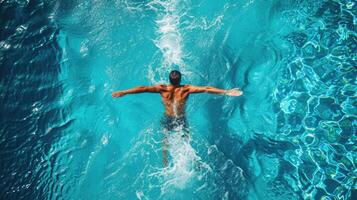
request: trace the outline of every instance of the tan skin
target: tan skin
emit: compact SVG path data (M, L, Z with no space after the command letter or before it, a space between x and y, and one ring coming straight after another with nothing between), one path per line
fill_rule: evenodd
M136 87L126 90L114 92L112 94L113 97L121 97L128 94L145 93L145 92L150 93L160 93L165 109L165 114L168 116L174 117L185 116L185 105L189 95L195 93L201 93L222 94L230 96L240 96L244 93L237 88L229 90L225 90L208 86L179 85L175 86L176 85L158 85L154 86L142 86ZM167 150L168 142L165 136L163 143L164 143L163 154L163 160L164 166L168 166L168 154Z

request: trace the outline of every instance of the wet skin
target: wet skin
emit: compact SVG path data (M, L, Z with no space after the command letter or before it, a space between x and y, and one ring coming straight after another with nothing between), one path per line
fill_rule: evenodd
M225 90L207 86L180 85L177 86L171 85L158 85L154 86L141 86L126 90L115 92L111 95L114 97L121 97L128 94L132 94L148 92L149 93L160 93L165 109L165 115L174 117L183 116L185 113L185 107L186 101L189 95L193 93L206 93L219 94L223 94L231 96L239 96L244 93L237 88L229 90Z
M145 93L143 92L154 93L160 93L165 109L165 115L172 117L183 117L185 114L185 109L186 101L188 98L189 94L197 93L201 93L224 94L230 96L240 96L244 93L238 88L229 90L225 90L208 86L179 85L157 85L155 86L141 86L133 88L126 90L114 92L112 94L113 97L121 97L128 94ZM167 137L164 137L163 142L163 163L165 167L168 166L168 154L167 150L168 148L168 144Z

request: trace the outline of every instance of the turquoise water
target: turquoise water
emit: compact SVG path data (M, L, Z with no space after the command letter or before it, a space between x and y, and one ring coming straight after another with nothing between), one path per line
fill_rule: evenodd
M1 32L0 43L1 133L0 137L1 199L285 199L357 199L356 145L357 109L356 85L357 67L356 2L347 0L241 0L237 1L229 0L118 0L114 1L79 0L75 1L1 1ZM186 108L191 137L189 142L183 141L179 134L172 134L169 139L170 147L169 167L162 168L162 133L160 121L164 111L159 94L139 94L116 99L111 98L111 92L140 85L167 84L168 72L173 69L181 70L184 84L207 85L223 88L240 88L245 92L241 98L203 94L191 95Z

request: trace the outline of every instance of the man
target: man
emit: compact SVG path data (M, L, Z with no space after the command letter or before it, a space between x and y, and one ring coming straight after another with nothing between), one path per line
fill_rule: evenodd
M164 134L168 131L179 130L183 130L187 132L187 125L185 115L185 105L188 98L189 94L196 93L203 93L222 94L230 96L240 96L244 93L237 88L229 90L225 90L207 86L180 85L181 79L181 74L178 70L174 70L169 73L169 78L171 85L142 86L141 86L126 90L114 92L112 95L114 97L121 97L128 94L145 93L143 92L156 93L160 93L165 109L165 116L162 121L162 124L164 128ZM168 143L166 137L164 137L163 160L164 165L167 166L168 165L167 154L167 149ZM188 136L185 133L184 136Z

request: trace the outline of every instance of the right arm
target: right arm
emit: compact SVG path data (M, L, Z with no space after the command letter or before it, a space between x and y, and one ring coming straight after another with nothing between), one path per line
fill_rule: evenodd
M244 93L238 88L235 88L230 90L226 90L213 87L209 86L196 86L190 85L189 88L189 93L207 93L218 94L222 94L230 96L240 96Z
M164 88L164 86L162 85L158 85L154 86L143 86L135 87L130 89L114 92L112 94L113 97L121 97L128 94L145 93L143 92L156 93L160 93Z

